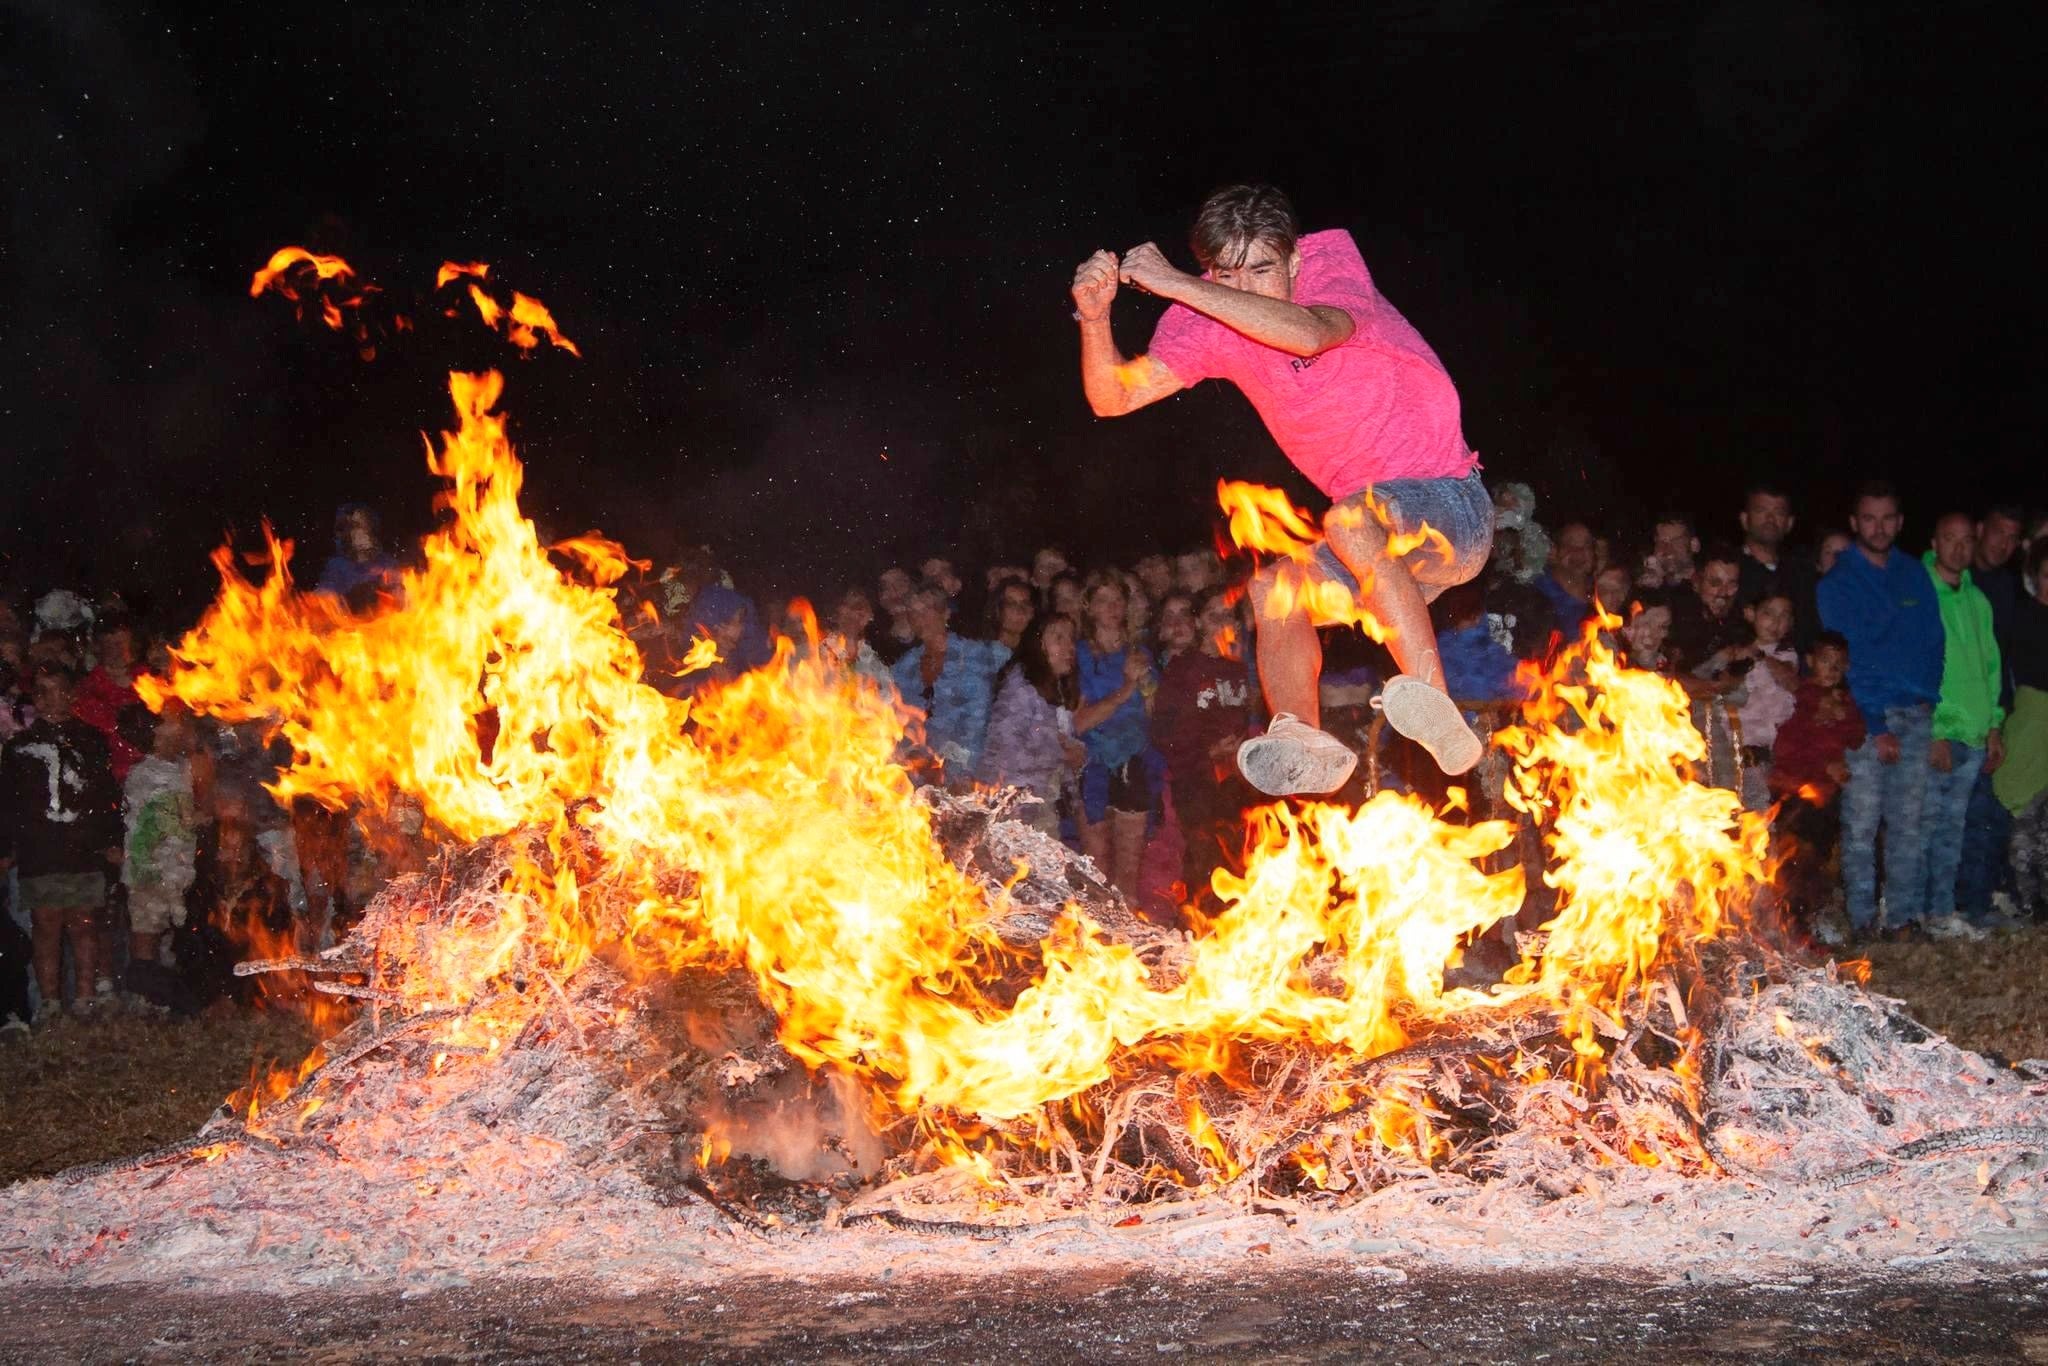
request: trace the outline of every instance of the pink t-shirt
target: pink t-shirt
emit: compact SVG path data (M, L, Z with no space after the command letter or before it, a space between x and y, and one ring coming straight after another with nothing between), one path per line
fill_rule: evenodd
M1421 336L1378 291L1349 232L1329 229L1299 238L1301 264L1291 301L1304 306L1328 305L1343 309L1353 319L1354 331L1346 342L1312 357L1296 357L1253 340L1185 306L1175 303L1160 320L1147 353L1187 386L1212 377L1231 380L1247 395L1285 455L1333 501L1391 479L1463 477L1478 463L1462 435L1459 398L1445 367Z

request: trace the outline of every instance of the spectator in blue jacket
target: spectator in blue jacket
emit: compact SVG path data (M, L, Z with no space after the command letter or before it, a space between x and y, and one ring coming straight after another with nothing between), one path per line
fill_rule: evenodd
M1926 909L1926 848L1923 817L1930 767L1932 712L1940 696L1945 654L1945 637L1935 587L1924 564L1894 545L1903 521L1897 494L1887 483L1871 483L1859 490L1849 523L1854 540L1819 585L1816 598L1824 627L1847 638L1850 652L1849 689L1869 728L1865 741L1846 756L1851 779L1844 790L1842 864L1851 933L1865 938L1879 929L1876 851L1880 829L1884 837L1885 929L1901 937L1918 937Z
M380 597L396 597L401 584L398 562L382 547L375 512L363 503L346 503L336 510L334 525L334 553L326 562L315 589L345 601L353 612L373 611Z
M911 590L905 612L917 642L893 664L891 673L902 700L924 715L924 747L941 768L930 776L941 782L962 783L972 780L986 739L996 671L1008 660L1010 651L998 642L973 640L949 630L951 604L944 586L926 582Z

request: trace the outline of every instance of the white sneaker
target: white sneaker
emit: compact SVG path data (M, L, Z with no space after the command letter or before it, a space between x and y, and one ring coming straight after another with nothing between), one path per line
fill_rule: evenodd
M1989 937L1988 932L1959 915L1953 914L1923 921L1923 928L1933 939L1983 941Z
M1341 787L1355 769L1359 756L1334 737L1302 722L1289 713L1276 714L1265 733L1242 742L1238 751L1238 767L1246 779L1258 790L1272 796L1287 796L1301 793L1324 794Z
M1392 729L1426 749L1444 773L1453 776L1467 772L1482 759L1485 747L1446 692L1404 673L1389 679L1376 702Z

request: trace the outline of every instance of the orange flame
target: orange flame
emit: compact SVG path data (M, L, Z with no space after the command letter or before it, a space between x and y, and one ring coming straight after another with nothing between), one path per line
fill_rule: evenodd
M692 642L680 663L677 671L679 675L687 674L709 668L719 662L720 655L715 641L706 636L697 636Z
M1347 501L1332 508L1323 528L1305 510L1295 507L1281 490L1227 479L1218 483L1218 502L1227 516L1230 537L1238 547L1283 560L1273 578L1269 607L1283 616L1304 607L1317 626L1357 626L1375 641L1385 643L1390 633L1364 605L1372 586L1369 572L1356 588L1333 580L1314 563L1319 547L1325 543L1325 527L1356 527L1369 516L1387 524L1383 507L1368 489L1360 501ZM1397 559L1423 547L1432 547L1447 560L1453 557L1447 540L1426 522L1415 532L1388 531L1386 554Z
M337 256L317 254L293 245L278 249L252 278L249 292L252 299L272 290L294 304L295 315L303 319L309 305L316 306L324 324L335 331L346 331L356 340L363 360L373 359L376 353L369 324L361 314L370 295L379 292L374 284L354 285L355 272L346 260ZM391 320L401 331L409 328L409 321L400 316Z
M421 931L407 988L457 1002L493 990L521 945L540 945L563 977L599 949L650 972L692 963L744 966L780 1020L779 1039L799 1059L861 1076L901 1111L926 1115L1014 1117L1108 1079L1125 1059L1170 1055L1192 1070L1221 1071L1245 1041L1290 1041L1365 1056L1397 1046L1429 1020L1541 1001L1569 1012L1588 1068L1598 1061L1602 1028L1670 946L1718 932L1763 866L1765 827L1733 798L1689 777L1703 746L1674 683L1621 668L1592 632L1537 686L1527 725L1509 733L1514 800L1548 826L1558 914L1507 981L1489 991L1445 986L1445 968L1465 941L1521 908L1522 872L1482 868L1514 835L1507 822L1456 823L1415 797L1384 791L1355 810L1315 803L1259 810L1244 873L1216 875L1221 910L1193 944L1183 979L1165 989L1130 950L1071 913L1049 935L1035 980L1019 994L998 987L1010 957L989 926L996 908L939 851L907 777L893 762L904 725L895 705L812 650L681 703L648 686L617 602L618 547L587 536L559 568L517 508L523 472L507 441L499 375L454 375L449 386L460 425L427 451L446 517L386 610L364 619L292 585L288 546L269 537L269 576L252 583L223 548L220 598L174 652L171 676L137 684L153 707L172 697L227 720L267 719L293 749L276 791L382 811L403 794L456 840L527 828L546 832L551 849L596 848L605 895L590 895L566 865L521 864L508 876L499 923ZM1424 1105L1379 1096L1360 1121L1427 1156L1443 1146ZM1239 504L1269 538L1305 542L1314 528L1285 502L1246 496Z
M469 277L467 292L486 325L501 332L523 351L532 352L544 334L554 346L580 357L580 349L560 332L549 310L539 300L513 290L509 309L485 290L480 282L488 280L489 264L480 262L463 263L444 262L437 273L436 290L460 278Z

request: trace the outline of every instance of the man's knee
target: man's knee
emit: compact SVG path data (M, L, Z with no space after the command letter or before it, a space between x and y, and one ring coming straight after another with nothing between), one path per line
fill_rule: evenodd
M1255 615L1261 622L1306 621L1309 615L1310 589L1308 577L1300 565L1285 560L1265 565L1255 573L1249 584L1249 593Z
M1388 548L1387 530L1378 513L1362 493L1333 506L1324 521L1324 533L1347 566L1384 557Z

